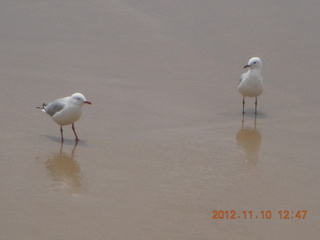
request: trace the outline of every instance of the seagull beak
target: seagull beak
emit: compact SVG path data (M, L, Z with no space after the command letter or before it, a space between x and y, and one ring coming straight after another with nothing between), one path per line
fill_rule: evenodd
M251 65L248 64L243 67L246 68L247 68L251 66Z
M93 104L89 101L84 101L84 103L92 105L90 104Z

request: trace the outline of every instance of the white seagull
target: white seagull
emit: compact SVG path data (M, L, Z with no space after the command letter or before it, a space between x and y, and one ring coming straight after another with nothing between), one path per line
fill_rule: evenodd
M240 92L243 96L243 115L245 112L244 110L245 106L245 97L255 97L255 114L257 114L257 98L263 91L263 79L261 75L262 63L261 59L257 57L254 57L249 60L248 64L243 67L246 68L250 68L247 72L242 74L239 83L238 88L239 94Z
M87 101L84 95L80 93L75 93L72 95L67 97L61 98L49 103L50 104L43 103L42 107L36 107L38 108L50 115L53 120L58 124L60 125L61 139L62 143L64 140L63 135L63 131L62 126L72 124L72 129L74 133L76 138L75 141L79 141L79 139L77 135L75 130L74 123L75 122L81 117L82 111L82 105L85 104L92 104L91 102Z

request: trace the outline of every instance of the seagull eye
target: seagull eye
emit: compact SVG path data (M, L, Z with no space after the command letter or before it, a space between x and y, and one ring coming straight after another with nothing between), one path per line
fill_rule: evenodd
M253 62L253 64L256 64L256 62Z

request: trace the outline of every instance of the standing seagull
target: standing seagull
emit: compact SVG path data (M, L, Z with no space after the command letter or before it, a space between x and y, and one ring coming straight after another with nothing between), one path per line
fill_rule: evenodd
M257 57L254 57L249 60L248 64L243 67L246 68L250 68L247 72L242 74L239 83L238 88L239 94L240 92L243 96L243 115L245 112L244 110L245 106L245 97L255 97L255 114L257 114L257 98L263 91L263 79L261 75L262 63L261 59Z
M48 113L55 122L60 125L61 139L62 143L64 140L63 135L63 131L62 126L64 125L68 125L72 124L72 129L74 133L76 138L75 141L79 141L79 139L77 135L75 130L74 123L75 122L81 117L82 111L82 105L86 103L87 104L91 104L91 102L87 101L83 94L79 93L74 93L74 94L68 97L61 98L47 104L43 103L42 107L36 107L42 109L42 111Z

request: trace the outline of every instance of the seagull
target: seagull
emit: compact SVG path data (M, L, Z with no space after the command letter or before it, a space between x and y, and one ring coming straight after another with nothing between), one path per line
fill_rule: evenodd
M84 95L80 93L75 93L70 96L58 99L54 101L49 103L50 104L43 103L42 107L37 107L51 116L51 117L56 123L60 125L61 139L62 143L64 140L63 135L63 131L62 126L72 124L72 129L76 137L75 141L78 142L79 140L75 130L74 123L81 117L82 111L82 105L87 104L92 104L91 102L87 101Z
M245 97L255 97L255 114L257 114L257 98L263 91L263 79L261 75L262 63L261 59L257 57L254 57L249 60L248 64L243 67L245 68L249 68L247 72L242 74L239 82L238 89L239 93L243 95L243 114L245 113L244 109L245 105Z

